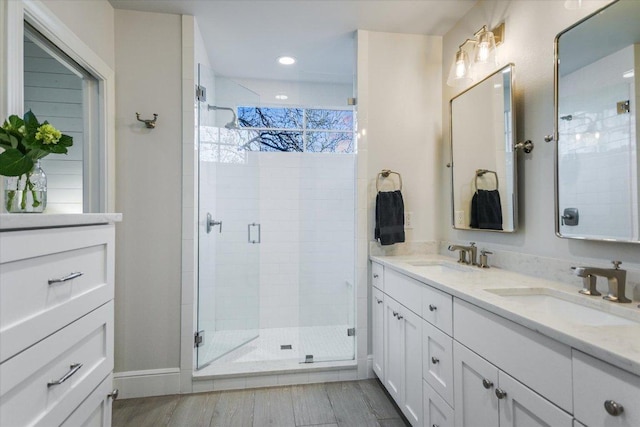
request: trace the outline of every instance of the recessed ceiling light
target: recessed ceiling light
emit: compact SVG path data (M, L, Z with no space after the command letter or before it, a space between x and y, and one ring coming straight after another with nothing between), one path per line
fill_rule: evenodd
M296 59L292 57L288 56L282 56L278 58L278 62L283 65L291 65L295 63L296 61Z
M284 100L288 99L288 96L285 94L278 94L274 97L279 100Z

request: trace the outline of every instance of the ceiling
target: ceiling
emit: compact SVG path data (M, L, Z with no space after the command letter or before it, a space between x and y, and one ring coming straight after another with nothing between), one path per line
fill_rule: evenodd
M355 66L355 49L354 30L359 29L374 31L442 36L475 4L475 0L278 0L108 0L115 8L154 12L194 15L206 45L211 64L217 74L224 77L292 81L352 83ZM287 68L277 64L275 59L283 54L293 56L298 60L295 65Z

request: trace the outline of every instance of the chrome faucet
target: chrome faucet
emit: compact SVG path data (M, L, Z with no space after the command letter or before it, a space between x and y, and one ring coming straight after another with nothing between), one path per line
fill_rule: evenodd
M473 265L477 265L476 259L477 257L477 247L475 246L475 242L470 242L470 246L454 245L449 245L448 248L449 251L454 251L459 250L459 258L458 262ZM467 259L467 254L469 254L469 259Z
M578 291L583 294L597 296L601 295L596 288L596 280L598 276L607 278L609 287L607 295L602 298L609 301L624 303L628 303L632 301L625 297L626 274L626 270L620 269L621 261L612 261L614 268L576 267L572 267L576 275L583 278L583 289Z

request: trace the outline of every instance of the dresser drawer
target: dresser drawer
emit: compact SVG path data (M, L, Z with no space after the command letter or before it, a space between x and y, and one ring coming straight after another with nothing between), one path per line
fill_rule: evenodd
M19 242L16 238L34 237L31 231L0 233L0 250L12 253L0 255L0 274L2 278L0 285L0 363L51 334L113 298L113 227L100 227L84 227L49 230L35 230L40 233L33 242ZM32 249L24 245L36 245Z
M513 377L569 413L573 412L571 361L571 348L536 332L456 298L454 302L454 338Z
M109 302L80 319L0 365L0 426L59 426L80 404L113 370L113 303ZM54 384L57 380L62 383Z
M573 350L574 401L574 415L576 419L588 426L600 426L635 427L640 426L640 377L634 375L580 352ZM616 416L609 414L604 406L606 401L612 401L623 407L623 412Z
M100 384L63 423L60 427L75 427L79 426L88 427L111 427L112 405L113 400L110 396L112 391L112 375L108 375Z
M383 265L372 261L371 276L371 280L372 286L380 290L384 291L384 269Z
M422 289L422 317L430 323L451 336L453 335L453 297L450 295L425 284Z
M423 425L429 427L435 426L442 427L454 427L454 411L429 385L425 380L423 383Z
M423 321L423 349L422 353L423 357L423 377L426 381L449 405L453 406L453 339L426 321Z
M418 315L420 315L422 308L422 289L425 285L420 282L391 269L385 269L384 276L384 292Z

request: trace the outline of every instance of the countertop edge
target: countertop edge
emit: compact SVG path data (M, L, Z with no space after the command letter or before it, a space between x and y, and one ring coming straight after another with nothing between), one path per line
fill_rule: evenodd
M414 256L369 256L370 260L374 261L410 277L424 284L435 288L492 313L568 346L574 349L602 360L616 367L640 376L640 356L636 359L627 357L596 342L588 341L581 337L539 322L513 310L496 304L458 288L423 275L415 273L398 264L413 260L427 259L438 260L455 263L454 259L440 255L426 255ZM499 274L506 274L514 279L520 278L524 283L537 284L535 286L548 287L566 291L569 287L564 284L547 280L524 275L511 271L495 269Z
M122 213L97 213L75 214L0 214L0 232L44 228L65 227L94 225L121 222L123 218Z

